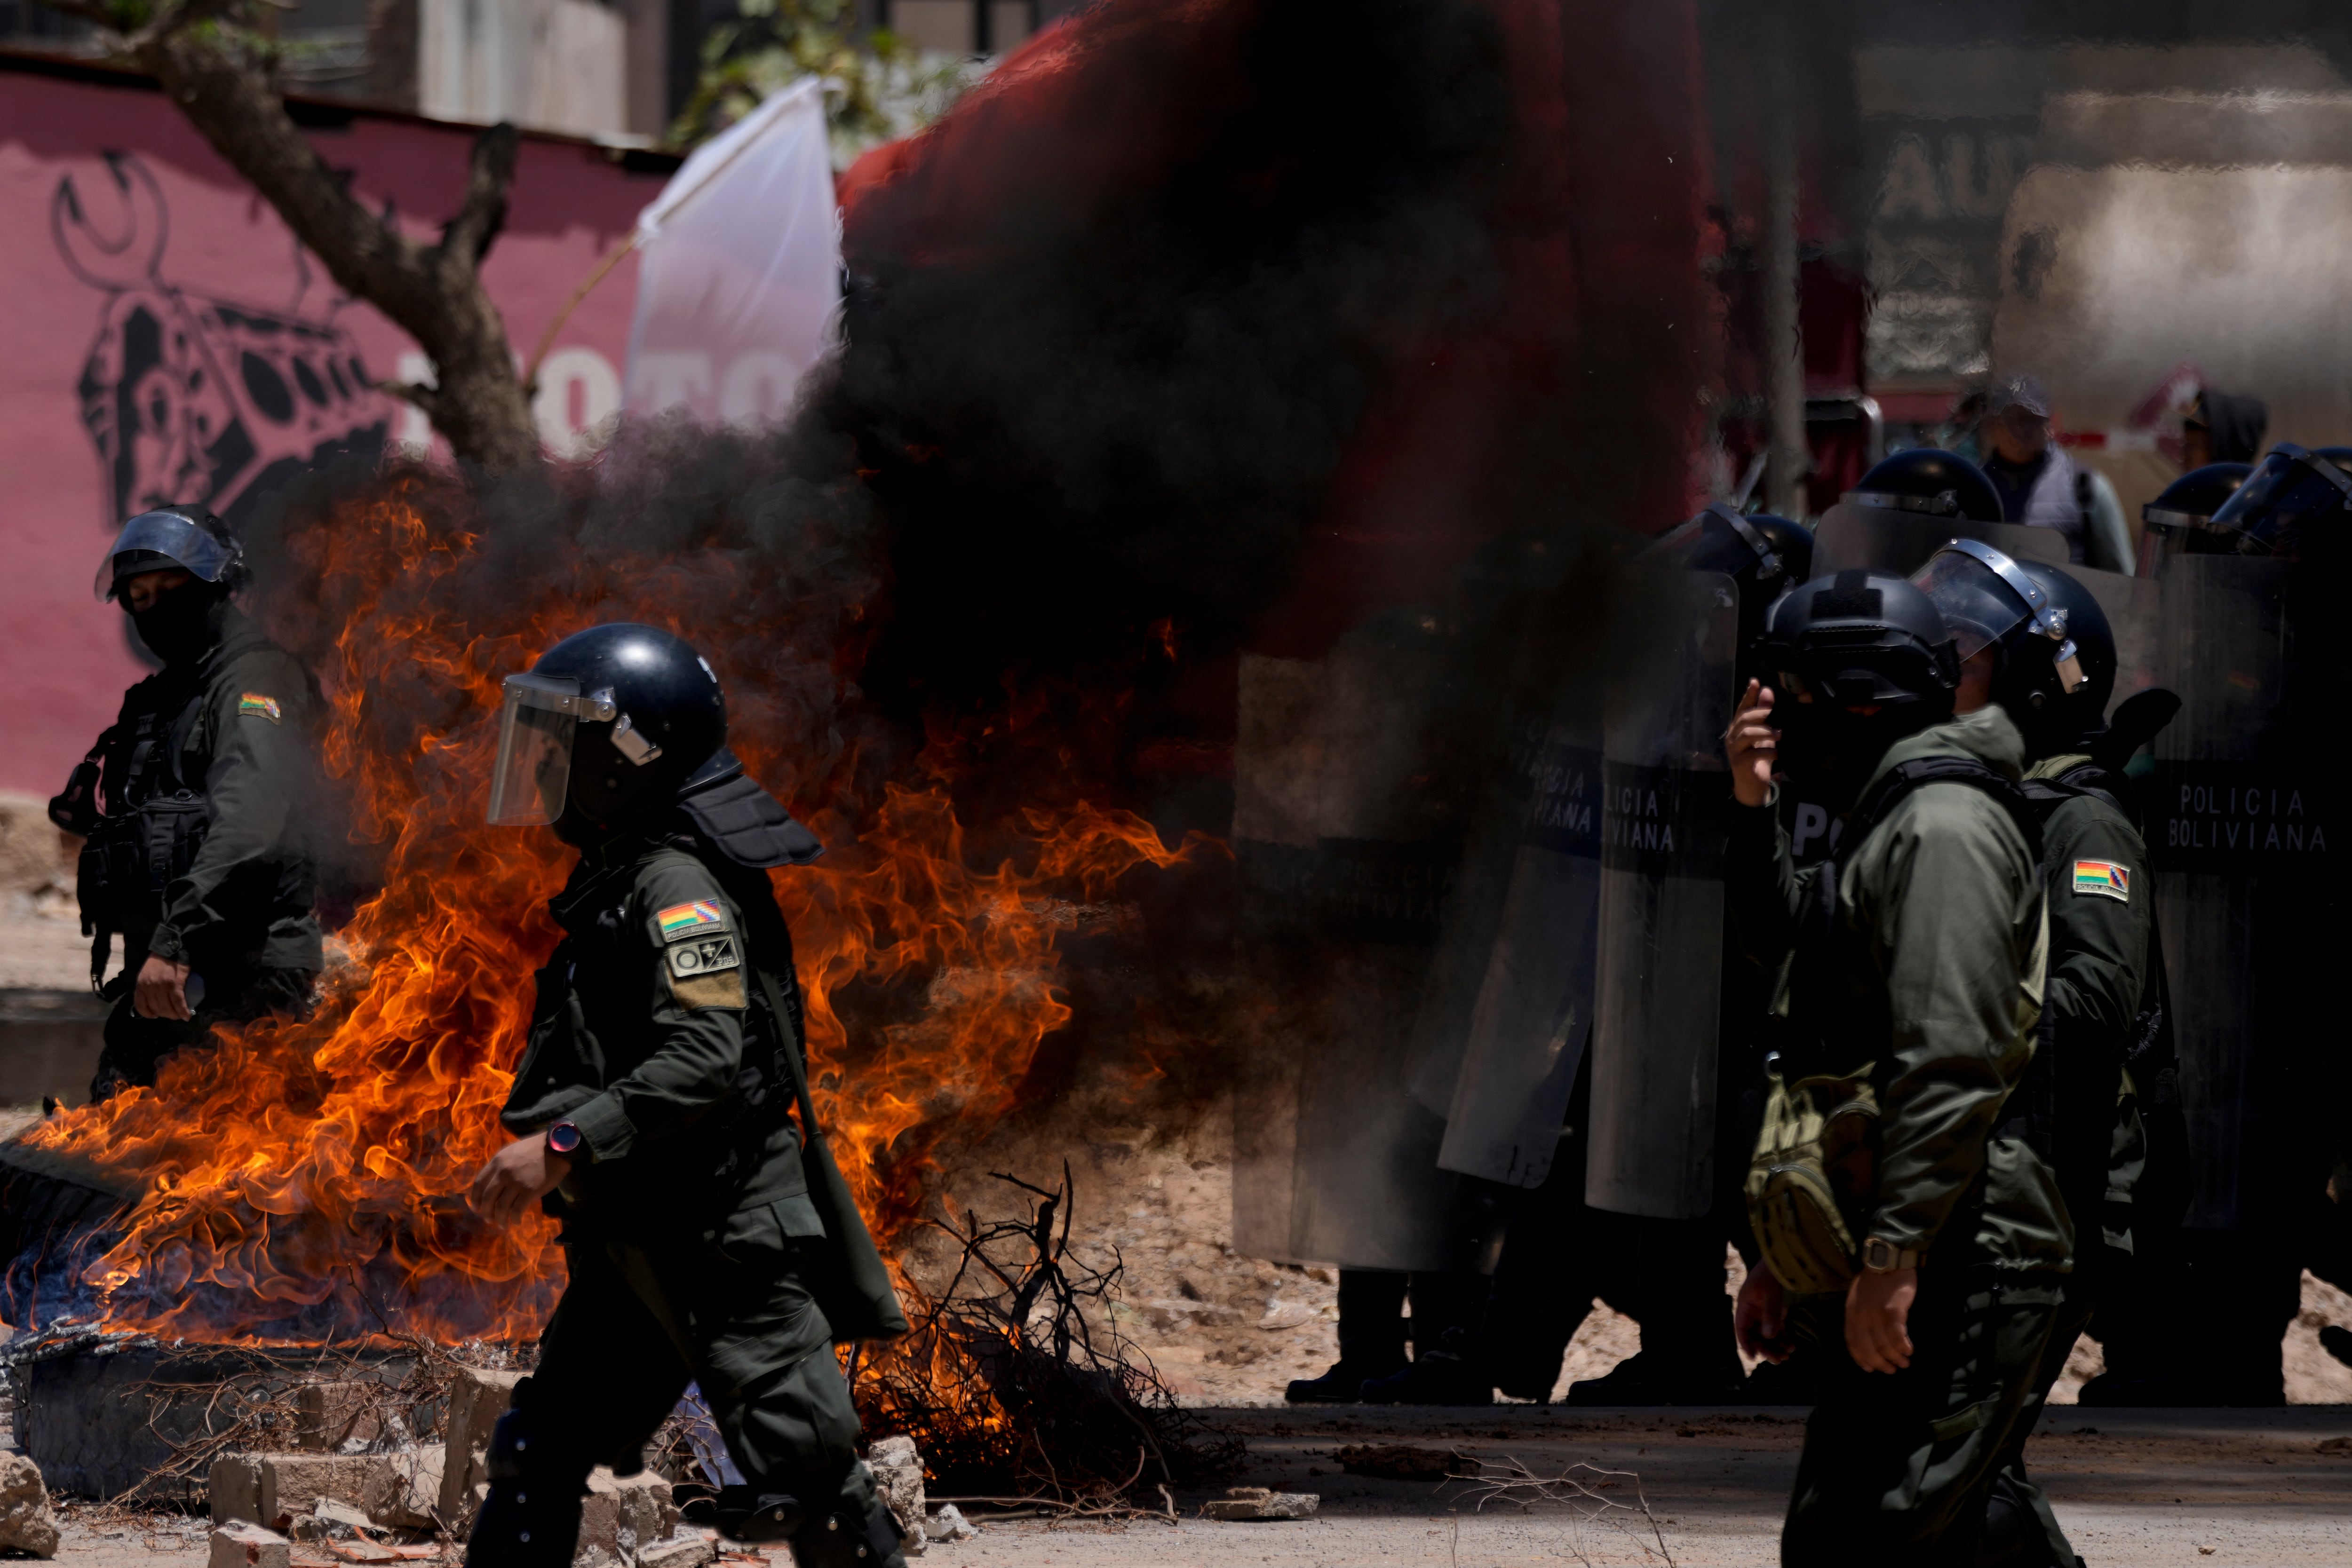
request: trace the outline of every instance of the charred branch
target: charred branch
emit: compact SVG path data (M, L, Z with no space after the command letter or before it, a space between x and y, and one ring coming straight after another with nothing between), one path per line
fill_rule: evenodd
M1150 1364L1108 1321L1122 1267L1092 1268L1069 1253L1073 1183L1066 1165L1062 1184L1050 1191L1008 1175L996 1176L1038 1200L1024 1218L989 1222L967 1213L962 1230L941 1225L961 1250L949 1282L932 1299L917 1302L914 1331L856 1369L855 1392L872 1426L913 1435L948 1500L1084 1518L1164 1517L1171 1508L1167 1490L1228 1475L1243 1458L1243 1446L1180 1406Z

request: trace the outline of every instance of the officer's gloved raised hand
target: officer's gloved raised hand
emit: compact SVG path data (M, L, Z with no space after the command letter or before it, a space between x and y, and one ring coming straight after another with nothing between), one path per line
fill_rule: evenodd
M1775 693L1751 678L1741 697L1724 739L1735 798L1742 805L1759 809L1768 803L1775 777L1780 735L1772 721Z

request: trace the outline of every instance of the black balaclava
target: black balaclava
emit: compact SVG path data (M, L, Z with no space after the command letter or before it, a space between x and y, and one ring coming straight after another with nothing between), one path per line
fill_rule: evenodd
M142 642L167 665L193 662L200 658L219 642L229 595L215 585L192 580L160 593L146 611L130 611L127 595L122 601Z
M1770 718L1780 732L1782 764L1802 791L1801 798L1815 800L1832 812L1842 813L1853 806L1877 764L1894 745L1941 720L1928 705L1916 702L1891 704L1866 716L1839 706L1798 702L1787 693L1778 693Z

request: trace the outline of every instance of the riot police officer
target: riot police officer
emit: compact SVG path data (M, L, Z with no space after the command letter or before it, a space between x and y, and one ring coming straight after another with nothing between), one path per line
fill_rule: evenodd
M2246 556L2306 560L2341 551L2352 517L2352 447L2337 446L2306 449L2291 443L2278 443L2210 520L2209 530L2218 538L2208 549Z
M725 701L710 666L679 638L647 626L608 623L564 639L527 674L509 676L488 812L492 823L549 824L581 857L550 910L566 935L538 977L533 1023L501 1120L518 1138L493 1155L474 1182L474 1205L491 1223L510 1224L540 1199L562 1218L570 1281L541 1341L540 1362L498 1424L489 1458L490 1487L468 1545L472 1563L563 1568L572 1561L586 1480L595 1465L641 1470L643 1447L692 1380L699 1385L744 1483L721 1493L717 1522L736 1539L788 1542L803 1565L900 1565L899 1531L854 1450L859 1426L832 1343L902 1333L907 1326L874 1247L814 1126L789 931L771 890L769 868L813 861L821 847L728 751Z
M2168 552L2192 553L2221 549L2222 538L2210 528L2210 518L2235 495L2253 471L2250 464L2228 462L2209 464L2182 474L2153 500L2144 505L2142 514L2147 531L2139 559L2139 576L2154 576L2154 563Z
M1594 1076L1590 1050L1557 1078L1547 1070L1559 1050L1551 1019L1591 1018L1591 970L1579 985L1567 933L1591 930L1597 886L1583 880L1580 911L1571 894L1509 901L1486 979L1490 999L1522 985L1541 995L1549 1013L1506 1001L1493 1009L1517 1021L1475 1044L1499 1078L1557 1092L1544 1111L1559 1135L1543 1181L1519 1195L1484 1305L1391 1376L1364 1380L1360 1396L1369 1403L1486 1404L1496 1387L1511 1397L1548 1400L1558 1380L1567 1346L1597 1295L1640 1322L1642 1348L1605 1376L1572 1385L1570 1402L1610 1405L1718 1404L1738 1396L1741 1375L1732 1340L1723 1279L1727 1215L1738 1209L1737 1179L1710 1190L1681 1218L1662 1218L1652 1206L1622 1211L1586 1202ZM1691 582L1727 580L1737 604L1706 594L1708 613L1728 612L1727 647L1752 648L1772 601L1806 575L1813 539L1801 523L1716 502L1643 549L1623 591L1664 587L1668 601L1686 601ZM1727 953L1720 1009L1693 1009L1689 1030L1653 1043L1684 1051L1699 1072L1714 1062L1716 1115L1701 1134L1736 1141L1754 985L1752 965ZM1524 1136L1528 1107L1507 1099L1455 1099L1449 1133L1483 1156ZM1727 664L1692 706L1703 715L1711 698L1718 716L1687 738L1692 748L1710 744L1733 686ZM1558 875L1566 836L1549 825L1532 841L1549 861L1521 862L1520 873ZM1349 1333L1351 1278L1341 1271L1342 1341ZM1659 1176L1654 1157L1623 1173L1635 1183ZM1472 1164L1461 1168L1501 1184L1514 1173ZM1744 1151L1717 1151L1717 1170L1744 1166ZM1503 956L1515 949L1544 956L1519 967ZM1317 1391L1315 1382L1293 1384L1294 1403ZM1574 733L1574 722L1556 714L1554 734ZM1696 628L1677 623L1675 636L1689 641ZM1523 1059L1516 1070L1498 1065L1507 1054ZM1587 862L1599 860L1595 832ZM1622 1197L1622 1181L1603 1196Z
M1773 685L1750 684L1725 740L1735 795L1725 872L1737 926L1752 956L1781 972L1773 1009L1783 1034L1746 1193L1764 1267L1750 1270L1734 1313L1742 1343L1773 1360L1801 1341L1820 1356L1820 1385L1781 1543L1784 1563L1973 1563L1998 1463L2030 1400L2072 1240L2048 1168L2024 1142L1996 1129L2029 1061L2042 983L2044 890L2038 873L2040 823L2019 786L2026 747L2016 725L1999 706L1952 717L1960 671L1952 639L1935 603L1905 579L1851 569L1800 586L1775 608L1766 644ZM1810 772L1846 818L1837 853L1809 872L1795 870L1787 831L1769 807L1782 758Z
M2322 632L2339 614L2342 555L2352 539L2352 447L2306 448L2281 442L2200 528L2157 538L2149 570L2160 586L2172 685L2185 706L2157 749L2149 841L2162 875L2159 913L2173 947L2168 984L2188 1121L2193 1192L2181 1234L2182 1281L2167 1299L2166 1317L2198 1323L2196 1342L2085 1385L2085 1403L2263 1406L2284 1402L2282 1336L2298 1311L2305 1265L2330 1267L2331 1234L2344 1234L2344 1210L2326 1197L2331 1155L2342 1157L2346 1065L2314 1023L2332 1015L2344 920L2330 839L2340 843L2342 790L2330 744L2347 698L2346 670Z
M1692 1042L1702 1063L1711 1048L1715 1067L1713 1207L1705 1215L1669 1219L1624 1203L1626 1182L1620 1180L1589 1202L1583 1224L1604 1299L1640 1324L1640 1350L1601 1377L1576 1382L1568 1391L1569 1404L1602 1406L1726 1403L1743 1397L1743 1377L1733 1343L1724 1270L1727 1241L1749 1253L1739 1186L1754 1136L1760 1067L1756 1022L1769 997L1759 969L1741 951L1726 925L1722 945L1719 1005L1714 1017L1696 1020L1710 1038ZM1741 683L1762 673L1756 663L1768 613L1781 595L1811 576L1813 535L1799 522L1769 514L1743 515L1725 503L1715 503L1661 539L1640 558L1643 563L1727 576L1737 596L1737 679ZM1695 740L1703 747L1715 731L1711 721ZM1575 1119L1589 1128L1602 1112ZM1580 1164L1586 1152L1580 1136L1573 1152Z
M1841 497L1840 506L1863 511L1915 516L1948 522L1959 519L1999 524L2006 519L1998 491L1980 467L1958 454L1937 448L1911 448L1887 455L1867 471L1853 489Z
M2074 1258L2027 1410L2012 1436L1992 1493L1984 1564L2063 1568L2076 1559L2047 1501L2024 1471L2023 1440L2097 1305L2131 1267L2139 1211L2150 1211L2138 1242L2151 1246L2177 1221L2186 1196L2176 1074L2171 1068L2150 862L2139 825L2137 790L2119 768L2180 705L2168 692L2141 693L2108 725L2105 712L2118 670L2116 644L2104 611L2079 580L2052 566L2015 559L1979 541L1958 540L1938 552L1913 580L1941 609L1962 663L1958 713L1996 706L2014 720L2027 745L2026 793L2041 818L2050 916L2047 977L2035 1055L2001 1128L2021 1136L2052 1164L2074 1230ZM2141 1101L2147 1100L2164 1145L2152 1155Z
M263 633L233 601L248 576L240 547L219 520L198 507L168 507L130 518L101 562L94 588L100 601L117 601L162 668L127 691L120 714L48 808L53 822L83 839L77 883L85 933L92 936L92 985L115 1004L107 1020L92 1099L155 1082L160 1062L175 1050L205 1042L214 1026L306 1012L323 958L304 825L316 781L313 681L298 661ZM114 936L123 940L123 968L110 981L105 974Z

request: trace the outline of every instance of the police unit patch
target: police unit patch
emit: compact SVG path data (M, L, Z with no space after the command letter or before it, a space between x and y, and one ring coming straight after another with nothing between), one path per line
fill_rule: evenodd
M740 956L733 934L725 932L673 943L666 948L667 985L674 998L682 1005L694 1009L742 1008L748 1005Z
M704 900L671 906L657 912L654 918L665 943L677 943L711 932L722 932L728 929L728 920L723 907L718 902Z
M281 707L275 698L264 695L248 692L241 695L237 710L239 716L261 716L274 724L281 722Z
M2074 862L2073 891L2077 895L2095 895L2109 897L2120 902L2128 902L2130 873L2127 867L2118 863L2089 860L2078 860Z
M669 970L674 977L683 979L698 975L738 968L740 965L740 957L732 934L723 933L690 941L677 941L667 949Z

